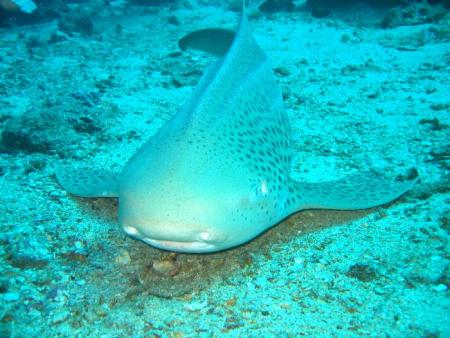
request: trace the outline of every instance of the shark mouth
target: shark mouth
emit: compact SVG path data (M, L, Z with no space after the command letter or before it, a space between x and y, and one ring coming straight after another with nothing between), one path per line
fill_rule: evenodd
M157 248L170 251L190 253L201 253L215 251L217 250L216 246L210 243L200 242L195 241L191 242L176 241L158 240L147 238L141 238L144 242L148 244Z

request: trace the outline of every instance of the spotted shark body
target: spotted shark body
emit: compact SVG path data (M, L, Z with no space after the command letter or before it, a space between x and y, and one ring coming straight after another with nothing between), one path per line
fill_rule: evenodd
M387 179L369 170L340 180L321 183L298 182L289 177L292 157L292 143L289 122L284 110L281 90L276 81L266 54L260 49L252 35L244 12L234 39L230 39L231 44L205 72L190 99L157 134L145 143L129 161L119 175L107 172L57 171L58 182L70 193L84 197L119 197L119 223L128 234L158 248L180 252L214 252L236 246L248 241L293 213L307 208L338 209L363 209L385 204L404 194L417 180L417 174L403 180Z

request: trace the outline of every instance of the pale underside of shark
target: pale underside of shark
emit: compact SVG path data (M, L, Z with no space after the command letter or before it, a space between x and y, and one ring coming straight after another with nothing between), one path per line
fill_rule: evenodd
M244 11L234 39L227 33L218 33L229 37L224 42L231 46L211 48L219 57L205 72L190 99L157 134L148 140L129 161L120 173L59 170L56 175L59 183L72 194L84 197L119 197L119 222L126 233L155 247L172 251L197 253L220 251L247 242L293 213L306 209L339 209L346 210L370 208L391 202L409 190L417 180L417 172L402 180L387 179L372 171L362 172L339 180L320 183L297 182L290 178L292 147L289 122L284 110L281 90L274 77L267 57L254 40ZM205 30L203 42L214 41L214 30ZM203 39L200 32L193 40Z

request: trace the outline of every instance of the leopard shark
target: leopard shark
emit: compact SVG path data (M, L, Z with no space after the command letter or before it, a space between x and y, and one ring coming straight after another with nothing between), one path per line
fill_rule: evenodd
M217 57L204 73L189 99L170 120L133 155L120 173L96 170L59 168L56 173L57 180L63 188L71 194L83 197L110 197L119 199L119 223L126 233L154 247L174 252L205 253L220 251L246 243L292 214L307 209L326 209L351 210L371 208L389 203L406 193L418 181L418 174L414 169L402 178L386 177L372 170L361 171L338 180L333 180L317 183L297 181L290 177L293 149L290 124L285 111L281 90L276 80L267 55L260 49L251 32L244 5L237 31L233 35L217 30L218 39L214 38L215 30L205 30L184 41L185 47L191 44L208 51L208 41L217 43L223 35L226 46L213 46L213 52Z

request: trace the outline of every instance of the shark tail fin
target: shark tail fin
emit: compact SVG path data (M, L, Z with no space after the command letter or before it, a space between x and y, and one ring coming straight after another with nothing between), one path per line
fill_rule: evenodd
M211 54L218 57L221 57L226 54L230 47L233 42L235 36L235 32L227 29L215 28L207 28L196 31L190 33L185 36L178 41L178 45L181 50L185 51L189 49L197 50Z

